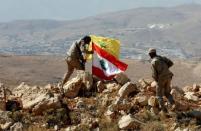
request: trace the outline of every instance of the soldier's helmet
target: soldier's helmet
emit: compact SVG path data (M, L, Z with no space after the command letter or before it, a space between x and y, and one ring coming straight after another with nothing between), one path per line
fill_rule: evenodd
M156 53L156 49L155 48L151 48L148 50L148 54L155 53Z

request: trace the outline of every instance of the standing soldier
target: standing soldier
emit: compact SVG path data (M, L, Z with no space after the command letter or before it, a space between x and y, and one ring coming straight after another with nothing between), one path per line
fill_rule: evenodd
M175 105L174 104L175 102L172 95L170 94L171 90L170 85L171 85L171 81L173 76L173 74L169 69L172 65L173 67L173 62L170 60L168 58L157 55L156 51L157 50L152 48L150 49L149 50L149 55L151 58L151 62L152 76L153 78L156 82L157 83L156 88L156 96L158 100L160 108L164 111L167 112L167 110L164 105L163 96L165 95L169 102L172 106L173 109Z
M85 70L85 66L86 60L84 57L84 53L89 54L93 53L92 51L88 51L86 47L90 44L91 40L90 36L86 36L82 38L82 39L75 42L74 42L67 53L67 55L65 59L66 62L68 67L68 71L65 75L61 86L63 87L63 86L68 80L72 74L74 70L74 69L79 70Z

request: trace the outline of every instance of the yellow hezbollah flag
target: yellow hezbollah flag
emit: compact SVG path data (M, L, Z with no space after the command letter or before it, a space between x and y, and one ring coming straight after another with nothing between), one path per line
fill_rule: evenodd
M92 41L88 48L89 51L93 50L92 49L92 43L95 44L101 48L117 58L119 58L120 48L120 42L119 40L105 37L98 36L92 35L90 35ZM92 59L92 55L86 55L86 59L88 60Z

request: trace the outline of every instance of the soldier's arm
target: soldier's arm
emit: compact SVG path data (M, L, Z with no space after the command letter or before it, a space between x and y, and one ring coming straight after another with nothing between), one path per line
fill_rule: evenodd
M86 46L82 46L81 49L82 52L88 54L93 54L93 51L89 51Z
M168 67L172 67L174 64L171 60L165 57L163 57L164 61L167 63Z
M157 66L155 62L152 62L151 66L152 74L152 78L156 81L158 81L158 76L157 69L156 65Z
M77 53L79 53L78 58L81 64L85 64L86 60L85 61L84 56L82 51L82 49L83 51L82 46L78 45L77 46L79 52Z

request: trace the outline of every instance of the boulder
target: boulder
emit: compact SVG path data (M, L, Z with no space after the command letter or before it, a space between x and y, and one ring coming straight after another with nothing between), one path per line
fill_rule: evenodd
M78 70L77 73L77 77L82 79L82 84L84 85L83 88L85 90L89 90L87 91L91 90L91 89L93 85L93 77L91 73L80 70Z
M0 124L3 124L7 122L12 122L13 121L9 116L11 112L7 111L0 111Z
M150 110L150 112L154 114L155 115L157 115L159 113L159 109L155 107L152 107Z
M118 94L119 97L123 98L127 97L130 93L134 92L138 92L137 86L134 84L130 82L128 82L122 86L119 91Z
M189 100L191 100L196 102L200 99L198 97L194 95L196 93L192 92L185 92L185 96L183 96Z
M70 126L64 129L66 130L63 131L74 131L79 130L79 126L77 126L73 125L75 126Z
M152 81L148 79L144 80L146 79L140 79L138 82L143 90L144 89L145 89L149 86L151 86Z
M13 121L10 117L11 112L5 111L0 111L0 129L4 130L2 131L6 130L4 131L8 130L13 123Z
M98 81L96 85L97 86L97 90L99 93L103 92L104 89L106 89L106 87L102 81Z
M148 104L148 100L147 96L139 96L135 98L137 102L140 106L146 106Z
M170 93L173 97L175 99L181 99L183 97L183 93L182 95L178 90L174 89L172 89Z
M189 86L186 86L182 88L184 92L192 92L193 91L193 87Z
M155 82L154 80L151 84L152 89L153 88L156 88L157 84L156 80Z
M23 124L20 122L18 122L14 124L10 127L10 131L23 131Z
M134 129L138 126L139 126L139 123L135 121L137 120L133 118L132 118L131 114L123 116L122 116L119 121L118 124L118 125L121 130L125 130Z
M49 109L54 109L61 108L60 96L58 95L51 96L49 95L44 95L46 96L42 96L40 100L41 101L37 101L39 102L33 107L32 112L35 114L40 114L45 111Z
M118 73L120 74L117 74L114 78L117 82L118 83L121 85L123 85L131 80L127 77L127 75L123 73Z
M40 88L36 86L34 87L32 87L28 85L23 82L22 82L18 87L14 88L13 93L16 97L22 97L24 95L28 95L33 93L37 93L36 94L40 91Z
M53 108L53 109L61 107L60 98L61 97L60 94L54 94L50 92L50 91L45 88L41 88L37 86L35 86L31 87L23 83L21 85L14 89L14 94L21 97L21 100L24 111L25 110L31 111L35 113L36 114L40 114L44 111L49 110L47 109Z
M111 119L115 119L116 115L114 111L112 111L109 109L103 114L106 116L110 119L113 120Z
M13 122L9 122L11 121L7 122L3 123L5 124L0 124L2 130L5 131L7 130L12 126Z
M182 95L184 95L184 93L185 93L183 89L177 86L172 86L171 88L176 90L176 91Z
M119 111L122 110L127 110L131 108L132 107L131 103L128 102L127 99L123 99L119 97L120 98L117 98L113 105L113 108Z
M86 108L86 105L83 100L80 99L76 104L76 108L78 109L82 109L81 108L83 109Z
M101 105L104 106L108 106L109 104L109 95L108 94L104 95L104 96L100 98Z
M170 130L175 131L176 127L177 129L179 125L177 124L179 123L174 122L176 123L173 123L170 129Z
M157 98L155 96L151 96L148 100L148 105L152 107L156 107L158 104Z
M192 90L195 92L198 92L200 87L200 86L194 83L193 86Z
M110 82L105 84L106 88L103 92L106 93L111 93L120 89L121 86L118 84L114 82Z
M73 98L77 97L78 94L82 85L82 78L80 77L76 77L72 79L65 84L63 88L65 96L69 98Z
M146 87L147 91L154 92L155 94L156 90L156 85L157 85L156 81L154 81L150 84L152 85L149 85Z

